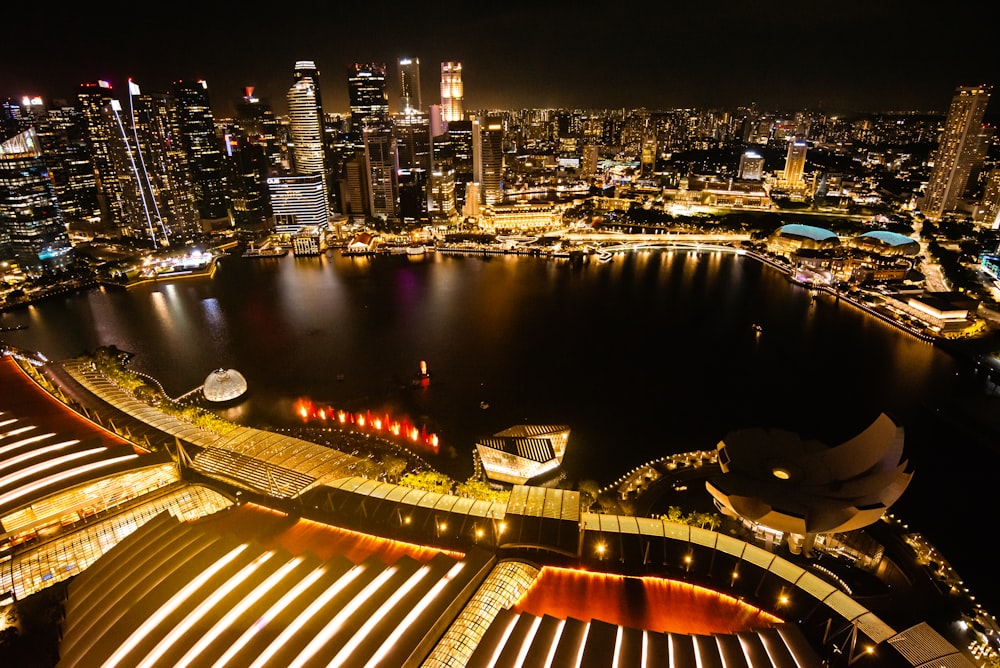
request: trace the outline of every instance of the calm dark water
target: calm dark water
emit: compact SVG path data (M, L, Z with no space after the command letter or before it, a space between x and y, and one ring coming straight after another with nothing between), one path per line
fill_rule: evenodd
M517 423L568 424L572 430L564 468L570 480L590 478L606 484L641 463L666 454L712 448L732 429L755 426L786 428L834 445L862 430L883 411L906 429L907 449L917 474L896 508L943 550L966 578L988 561L976 544L978 507L994 507L994 437L989 425L997 403L972 376L968 364L825 295L816 296L752 259L730 254L653 251L578 265L536 258L455 256L436 253L417 260L404 256L258 259L224 258L214 279L198 279L138 287L130 291L98 290L4 314L3 325L26 324L28 329L1 334L7 342L62 360L110 343L135 354L132 365L157 377L174 397L199 385L213 368L232 367L244 373L251 388L247 399L224 414L232 420L269 426L301 424L293 405L302 398L344 409L382 411L426 426L443 441L442 455L426 457L431 464L459 478L471 474L473 441ZM427 388L414 388L410 380L425 359L432 377Z

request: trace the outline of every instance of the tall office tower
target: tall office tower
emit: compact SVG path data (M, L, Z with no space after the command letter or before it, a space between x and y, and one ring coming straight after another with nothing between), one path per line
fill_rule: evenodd
M316 112L322 128L324 116L322 104L322 95L320 85L320 73L316 66L314 61L308 60L296 61L293 73L293 83L296 83L303 79L309 79L315 92L315 102Z
M110 104L114 92L107 81L101 80L94 83L87 83L80 86L77 93L77 99L86 127L87 142L90 148L102 221L117 232L124 225L125 218L123 201L114 162L111 158L112 131L118 130L106 121L103 109Z
M398 63L400 82L400 112L405 113L422 110L419 58L399 58Z
M289 114L289 129L293 150L293 170L296 175L319 175L322 180L324 192L329 196L323 138L323 127L317 106L317 90L310 77L303 76L297 80L289 90L287 95Z
M429 202L429 210L432 215L447 221L456 214L455 181L455 171L450 168L436 168L431 175L431 196Z
M427 194L429 177L428 173L422 170L407 170L401 169L396 172L398 196L398 217L404 225L426 225L429 221L429 207Z
M354 156L344 162L344 177L342 184L341 200L344 214L362 216L369 212L370 200L367 189L368 177L365 156L362 151L358 151Z
M329 220L325 185L321 174L277 176L266 179L275 223L275 232L283 234L296 234L303 226L325 226Z
M235 102L235 123L239 136L247 142L262 146L270 167L276 168L281 164L282 152L278 137L278 123L269 102L255 96L253 87L246 87L244 96Z
M73 252L57 201L55 191L34 130L29 129L0 142L0 236L7 240L11 253L26 273L37 273L46 268L60 267L72 262Z
M48 165L64 220L69 224L80 223L95 224L100 222L101 216L90 146L87 139L86 121L81 111L67 104L63 103L50 109L38 122L37 133L43 152L43 158Z
M738 171L738 178L745 180L761 180L763 177L764 158L755 152L751 151L747 151L741 155Z
M164 94L142 95L137 85L130 81L125 101L114 98L107 82L81 87L78 97L87 120L103 213L107 215L106 221L115 227L120 235L160 246L189 239L201 230L189 173L181 143L175 99Z
M932 221L940 220L944 213L955 210L959 200L966 188L975 162L981 158L983 150L981 134L982 121L990 96L991 87L976 86L972 87L958 87L952 100L934 159L934 164L921 205L921 212Z
M396 140L397 152L397 162L399 169L408 170L421 170L427 173L431 170L431 140L429 118L424 114L417 112L410 112L395 115L393 119L393 132Z
M254 143L240 134L227 134L224 137L228 189L233 223L237 229L254 233L265 231L269 226L271 211L266 179L270 171L270 167L264 143Z
M464 120L464 90L462 80L462 66L460 62L441 62L441 80L440 84L442 117L447 122Z
M788 186L795 187L802 185L806 159L807 145L805 141L791 141L788 145L784 173L784 179Z
M480 203L490 205L500 203L503 197L503 125L499 122L492 120L474 118L472 122L473 134L473 153L475 182L480 184Z
M477 180L475 169L475 143L473 133L473 124L470 119L448 123L448 129L445 135L446 141L436 137L435 141L441 143L442 155L446 155L451 167L454 171L456 206L460 208L464 205L467 195L467 184Z
M385 127L389 125L388 99L385 75L385 65L381 63L355 63L349 68L348 81L349 104L351 113L350 129L357 137L361 137L365 128Z
M148 188L153 200L153 211L158 212L161 226L165 226L173 243L180 243L194 238L203 231L198 212L194 183L183 140L177 99L170 94L159 92L142 94L134 83L130 82L130 91L132 91L131 134L135 142L134 152L142 175L141 188ZM141 232L137 232L140 239L145 235Z
M227 218L229 209L228 188L220 143L216 135L214 118L210 105L205 81L199 80L194 82L176 81L173 86L173 93L177 101L182 144L187 156L193 182L196 200L200 216L204 220L214 220Z
M384 220L394 219L397 214L397 175L395 143L390 128L369 127L364 129L363 134L365 159L367 164L367 188L369 199L369 214Z

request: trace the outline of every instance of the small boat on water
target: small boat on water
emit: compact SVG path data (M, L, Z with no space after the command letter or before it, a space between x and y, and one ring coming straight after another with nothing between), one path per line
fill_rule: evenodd
M406 247L406 254L410 256L419 256L423 255L427 253L427 247L422 244L411 244Z
M758 323L753 323L752 325L752 329L757 336L761 334L763 330L762 326Z

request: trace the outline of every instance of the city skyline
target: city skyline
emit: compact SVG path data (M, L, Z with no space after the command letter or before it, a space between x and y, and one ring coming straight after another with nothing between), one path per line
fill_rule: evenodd
M953 90L960 85L992 85L1000 81L998 64L988 41L969 35L970 26L989 25L999 10L991 6L964 13L960 4L929 19L896 4L840 3L836 8L726 3L714 5L712 13L695 8L640 5L618 14L594 15L548 3L506 7L501 11L471 7L445 12L398 13L373 7L361 18L335 14L327 7L300 8L308 23L281 16L276 27L262 17L235 14L218 7L181 7L142 25L123 12L95 9L45 26L31 55L9 58L0 75L0 95L17 99L24 95L73 100L78 84L104 79L123 92L130 77L145 90L168 90L174 81L205 79L216 115L227 117L246 86L252 86L282 114L292 66L299 60L314 60L324 80L323 108L330 113L348 113L347 70L353 62L383 62L387 65L391 112L399 111L398 58L419 58L422 68L421 95L424 108L439 101L437 69L442 61L462 62L466 109L567 107L588 108L643 107L651 108L756 106L773 109L821 108L828 111L946 110Z

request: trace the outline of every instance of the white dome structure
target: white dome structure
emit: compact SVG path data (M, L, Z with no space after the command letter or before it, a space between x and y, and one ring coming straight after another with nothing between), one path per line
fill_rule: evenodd
M233 369L226 369L220 368L212 372L206 379L203 386L203 394L206 400L217 403L230 401L241 396L247 391L248 387L246 380L241 373Z

